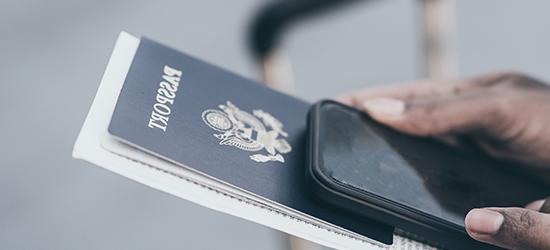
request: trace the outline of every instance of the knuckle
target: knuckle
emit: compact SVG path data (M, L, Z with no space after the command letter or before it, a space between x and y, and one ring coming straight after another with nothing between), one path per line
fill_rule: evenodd
M507 87L515 89L522 88L520 89L533 87L540 86L540 83L534 79L522 73L514 72L510 72L503 74L499 85L506 88Z
M507 244L523 248L529 248L542 243L536 241L545 236L540 234L546 234L543 223L537 219L536 212L531 210L518 208L516 209L509 209L501 213L504 215L504 223L500 230L496 236L497 239L502 242L506 242Z
M524 77L524 74L520 72L511 70L507 71L504 71L500 73L501 77L504 79L512 79Z
M524 232L524 229L528 229L532 227L536 222L533 217L531 210L523 209L513 209L503 213L505 220L504 228L516 234L519 232Z
M435 105L431 104L416 104L409 107L405 115L406 119L405 118L404 129L416 135L423 136L428 136L436 134L437 120L433 118L436 109Z
M519 212L519 218L518 222L521 226L523 228L532 228L536 223L536 222L532 215L533 212L531 210L527 210L523 209Z
M500 98L497 96L492 96L487 98L488 102L484 112L484 116L480 118L480 122L484 123L483 125L492 131L498 133L503 133L508 130L511 124L516 119L510 119L510 113L513 108L514 103L507 98Z

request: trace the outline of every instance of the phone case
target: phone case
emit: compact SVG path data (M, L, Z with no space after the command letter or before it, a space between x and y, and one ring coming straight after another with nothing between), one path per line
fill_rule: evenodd
M457 249L499 249L499 248L475 241L468 236L466 232L446 224L436 218L428 218L397 203L372 194L365 190L360 190L346 185L332 178L330 168L323 167L320 156L319 131L321 118L323 114L323 108L327 105L338 105L348 112L362 112L356 109L328 100L324 100L313 105L310 110L308 118L308 161L306 169L307 183L313 195L327 204L340 208L344 212L355 214L359 220L364 217L382 222L395 227L395 232L438 247Z

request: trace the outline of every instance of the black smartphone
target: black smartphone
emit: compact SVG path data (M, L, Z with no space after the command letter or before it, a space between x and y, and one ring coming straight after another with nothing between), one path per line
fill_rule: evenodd
M494 247L470 239L465 230L464 219L469 210L476 207L507 206L523 206L532 201L547 197L550 187L544 183L517 172L510 166L479 153L468 152L455 149L433 139L416 137L400 133L374 121L365 112L331 101L321 101L312 106L308 119L309 124L307 182L314 195L328 204L355 214L377 220L395 227L399 233L405 234L445 248L460 249L485 248L490 249Z

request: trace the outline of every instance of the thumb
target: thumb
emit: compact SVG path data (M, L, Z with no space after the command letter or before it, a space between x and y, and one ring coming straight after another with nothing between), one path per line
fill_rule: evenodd
M541 213L533 210L520 208L483 208L481 209L474 209L469 212L465 219L465 224L468 234L473 238L477 240L504 248L515 249L550 249L550 214Z
M402 132L420 136L435 136L469 132L475 130L489 131L495 133L498 126L501 122L503 118L499 109L499 105L495 105L490 98L473 95L465 95L461 96L447 96L439 98L430 98L418 100L404 100L389 98L376 98L365 101L362 106L365 111L374 119L391 127Z

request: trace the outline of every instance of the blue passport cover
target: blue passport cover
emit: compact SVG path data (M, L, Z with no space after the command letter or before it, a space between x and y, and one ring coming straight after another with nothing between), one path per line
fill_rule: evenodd
M142 38L118 99L109 128L109 133L122 141L146 150L171 161L180 163L202 173L278 203L387 244L392 244L393 228L367 219L352 215L320 203L310 195L305 184L306 138L306 120L309 104L290 96L272 90L256 82L244 78L150 40Z

